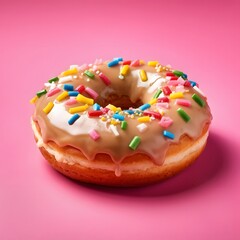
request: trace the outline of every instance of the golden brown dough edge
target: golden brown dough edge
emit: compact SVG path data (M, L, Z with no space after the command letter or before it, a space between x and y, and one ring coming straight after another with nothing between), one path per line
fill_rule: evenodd
M121 176L117 177L113 171L103 169L95 168L89 168L81 165L77 163L73 165L57 161L54 155L48 152L43 146L39 148L42 154L45 158L51 165L55 169L69 178L83 182L107 186L129 187L146 185L164 180L170 177L175 175L193 163L201 153L204 150L207 140L202 147L193 152L189 154L183 159L180 161L161 166L155 165L147 170L129 171L122 171ZM181 151L186 149L194 143L203 137L208 130L210 124L206 124L200 137L195 141L186 136L182 137L179 144L171 145L169 151L167 152L167 156L173 155ZM69 153L73 156L77 154L78 158L79 157L85 158L80 151L68 146L62 148L58 146L53 142L49 142L48 145L54 148L63 153L67 151L69 155ZM142 154L137 154L127 158L123 163L124 165L133 164L132 161L137 162L141 161L145 162L148 161L152 161L148 157ZM95 160L109 164L114 164L107 155L103 154L98 154ZM37 126L38 130L40 130L38 124L35 122ZM37 140L36 134L35 139Z

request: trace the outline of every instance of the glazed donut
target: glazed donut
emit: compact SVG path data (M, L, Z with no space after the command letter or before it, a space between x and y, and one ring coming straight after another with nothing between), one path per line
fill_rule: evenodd
M67 70L45 83L45 87L41 90L29 101L35 105L35 110L31 120L32 127L37 145L45 158L56 170L73 179L84 182L110 186L139 186L159 181L174 175L195 161L203 150L206 144L212 117L206 96L199 88L196 82L188 80L188 76L184 72L172 69L169 65L165 66L156 61L143 62L143 60L125 61L121 58L116 58L105 62L98 58L93 64L73 65Z

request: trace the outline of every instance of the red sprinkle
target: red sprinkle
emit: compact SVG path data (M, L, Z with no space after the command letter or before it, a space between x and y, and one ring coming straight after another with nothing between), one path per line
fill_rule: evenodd
M158 98L157 101L158 102L169 102L169 98L165 96L165 97Z
M162 89L164 94L166 95L170 95L172 93L171 89L167 86L164 86Z
M126 60L128 61L123 61L122 65L130 65L131 64L131 60Z
M103 82L107 85L110 85L111 83L111 81L101 72L99 75L99 76Z
M191 83L190 82L186 80L184 84L185 87L191 87Z
M176 76L171 72L167 72L166 75L167 76Z
M172 80L177 80L179 78L175 76L173 76L169 79Z
M80 93L84 92L85 91L85 87L83 85L79 85L75 90L79 92Z
M151 116L155 118L160 120L162 117L163 116L159 113L154 111L146 110L143 112L144 117L145 116Z
M135 60L131 62L131 66L136 67L140 66L140 60Z
M102 108L101 110L103 114L109 113L107 112L111 109L107 108Z
M91 110L89 111L88 112L88 116L91 117L98 117L104 114L103 113L101 110Z

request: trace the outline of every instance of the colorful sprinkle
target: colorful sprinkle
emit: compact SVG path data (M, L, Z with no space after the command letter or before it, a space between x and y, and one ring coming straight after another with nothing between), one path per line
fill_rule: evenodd
M77 100L75 98L71 98L65 102L65 105L69 106L73 105L77 103Z
M78 114L74 114L68 121L69 126L70 125L74 124L76 120L80 118L80 115Z
M159 122L159 125L164 128L167 128L172 125L173 121L170 117L167 117L163 116Z
M157 99L160 95L162 92L161 88L160 90L159 88L154 95L153 98L153 99Z
M121 124L121 128L122 130L126 130L127 129L127 125L128 125L126 121L122 121Z
M163 133L164 137L166 137L170 139L174 139L175 135L171 132L164 130Z
M125 76L128 74L130 68L129 65L125 65L121 68L120 73L120 75Z
M62 73L61 75L64 76L73 75L78 73L78 69L76 68L72 68L74 69L70 69L63 72Z
M68 82L73 80L73 77L71 76L66 76L64 77L60 77L59 79L59 83L63 83Z
M73 91L74 90L74 86L70 84L64 84L64 90L67 91Z
M162 90L164 94L165 95L169 95L173 92L171 90L168 86L164 86L162 89Z
M140 70L139 72L141 80L144 82L148 80L147 73L146 74L145 70Z
M100 78L107 86L111 84L111 81L107 78L109 77L107 77L101 72L99 75Z
M94 104L94 100L91 98L86 97L80 94L78 94L77 98L76 98L78 102L84 103L89 105L93 105Z
M73 96L74 97L78 96L79 92L77 91L69 91L68 94L69 96Z
M169 102L169 98L165 96L165 97L158 98L157 101L158 102Z
M146 131L147 129L147 125L144 123L142 123L136 126L140 133L141 132L142 133Z
M49 83L52 83L60 80L59 79L58 77L54 77L54 78L48 80Z
M47 93L47 97L50 97L60 92L62 90L60 88L56 87L53 89L52 89Z
M115 136L119 136L119 131L118 133L117 127L111 124L110 126L109 126L111 130Z
M129 110L125 110L123 111L131 115L135 113L135 111L131 109L127 109Z
M79 85L75 90L79 92L80 93L84 92L85 91L85 87L83 85Z
M157 103L156 106L160 108L169 109L169 103L165 102L159 102L161 103Z
M153 117L156 119L161 119L161 117L162 117L160 113L153 111L147 110L146 109L143 113L144 116L148 116Z
M190 101L186 99L176 99L175 104L187 107L190 107L191 105L191 101Z
M148 61L148 66L156 67L157 63L158 64L160 63L157 61Z
M169 97L171 98L169 99L172 99L183 98L184 96L182 92L177 92L175 93L171 93Z
M135 60L133 61L132 61L130 65L134 67L137 67L141 65L140 60Z
M117 59L113 60L108 63L108 67L112 67L118 65L119 61L120 60Z
M69 109L69 113L74 114L75 113L82 112L88 109L88 105L86 103L85 105L71 108Z
M145 104L139 107L140 110L143 111L151 107L152 106L148 103Z
M184 84L184 87L191 87L191 84L187 79Z
M120 109L115 106L111 104L109 104L105 107L107 108L114 112L119 111L117 110Z
M121 57L118 57L116 58L113 59L119 61L117 62L123 61L123 58Z
M40 98L41 96L46 94L47 92L47 90L45 89L42 90L36 93L37 97Z
M121 121L125 120L124 119L124 116L119 114L117 114L115 113L112 117L115 119L117 119Z
M149 116L143 116L145 117L140 117L137 119L139 123L140 122L150 122L150 120L151 120Z
M63 100L69 96L67 91L62 92L59 96L58 94L58 97L56 98L57 102L58 100L59 102Z
M92 129L93 130L89 131L89 134L91 138L95 141L100 138L100 136L98 132L96 130Z
M201 97L194 93L192 96L192 98L199 106L204 107L205 106L205 102Z
M175 76L174 73L170 72L168 72L167 71L166 76L171 76L169 77Z
M173 73L174 75L180 77L181 75L182 77L184 73L178 70L177 70L173 71Z
M45 108L44 107L43 112L45 112L47 114L51 111L54 106L53 102L49 102Z
M86 87L85 90L85 92L89 94L93 99L96 99L98 97L98 93L96 92L92 89L88 87Z
M98 110L100 110L101 106L99 104L95 103L94 102L93 108L95 111Z
M181 118L186 122L187 122L191 119L189 115L181 108L178 108L177 111Z
M192 87L200 94L203 96L205 96L205 94L196 86Z
M92 79L94 79L95 75L91 72L89 70L85 70L84 74L88 77Z
M139 145L141 141L141 138L139 136L135 136L131 141L129 145L129 146L132 150L136 150Z
M125 60L127 61L123 61L122 64L123 65L130 65L131 64L131 60Z
M197 83L195 81L189 80L190 83L192 87L197 86Z
M39 96L34 96L30 101L31 104L33 104L37 101L38 97Z
M151 105L155 104L157 101L157 99L151 99L148 103Z
M91 110L89 111L88 112L88 116L91 117L98 117L104 114L103 113L101 110Z

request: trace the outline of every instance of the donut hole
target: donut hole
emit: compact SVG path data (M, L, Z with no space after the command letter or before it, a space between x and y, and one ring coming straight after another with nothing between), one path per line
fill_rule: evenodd
M111 104L117 107L119 107L123 110L126 110L130 108L137 108L144 104L143 103L139 98L136 102L133 102L131 101L129 96L126 95L120 96L113 94L111 95L110 95L105 99L100 99L97 101L96 102L102 106L104 107L108 105L109 104Z

